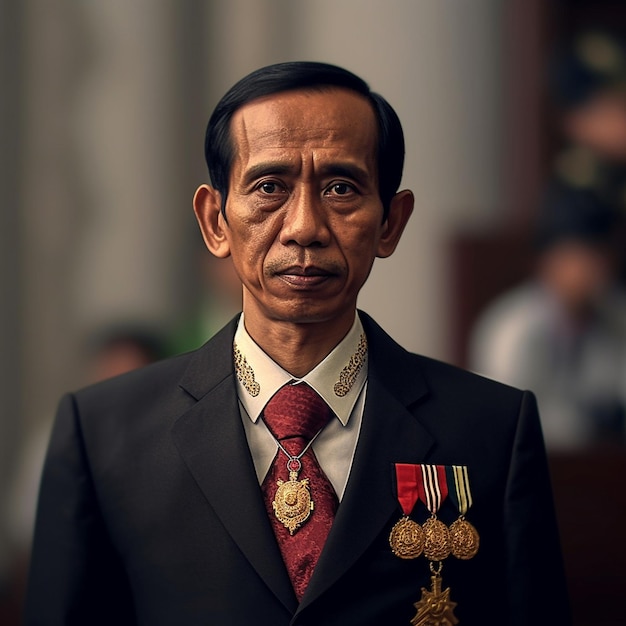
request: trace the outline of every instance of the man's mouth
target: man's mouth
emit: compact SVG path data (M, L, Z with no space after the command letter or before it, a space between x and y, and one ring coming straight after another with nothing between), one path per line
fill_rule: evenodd
M280 269L274 273L276 276L293 287L307 288L319 286L327 281L327 280L336 276L338 272L316 266L302 266L296 265Z

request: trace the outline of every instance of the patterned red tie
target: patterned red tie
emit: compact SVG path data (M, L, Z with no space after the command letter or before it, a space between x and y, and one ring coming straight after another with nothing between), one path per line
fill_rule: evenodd
M264 409L263 418L270 431L284 449L279 449L262 486L267 510L285 563L298 599L302 598L333 521L338 505L338 499L331 484L321 468L311 448L307 447L330 419L331 413L327 404L314 390L305 383L285 385L273 396ZM312 511L310 501L314 504Z

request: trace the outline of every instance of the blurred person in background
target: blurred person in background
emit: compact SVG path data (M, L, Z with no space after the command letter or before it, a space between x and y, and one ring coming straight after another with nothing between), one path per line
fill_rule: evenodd
M144 366L166 356L166 342L161 333L149 329L139 324L113 324L95 335L88 341L86 363L86 377L85 384L94 383Z
M48 419L40 420L38 426L31 432L22 445L10 490L8 524L13 556L11 576L14 596L13 604L19 605L22 598L30 554L39 484L52 424L52 416ZM80 384L92 384L144 366L165 356L165 343L160 334L139 324L120 323L111 325L95 333L87 340L85 348L84 375ZM21 607L17 606L15 610L19 612Z
M477 322L470 339L470 368L489 377L523 388L531 389L537 394L546 442L549 448L578 448L604 441L625 442L626 376L626 294L616 277L623 227L622 211L593 191L566 186L559 181L553 181L545 193L536 224L534 273L527 282L499 296L483 313Z
M198 186L193 205L206 246L218 259L231 258L242 285L242 311L200 348L65 395L60 404L43 472L26 603L26 626L68 624L165 625L367 626L423 624L566 625L571 622L547 459L534 395L402 349L356 302L375 260L393 255L414 208L413 192L400 189L404 159L404 132L394 109L359 77L334 65L293 62L261 68L236 83L217 104L206 129L205 150L211 183Z

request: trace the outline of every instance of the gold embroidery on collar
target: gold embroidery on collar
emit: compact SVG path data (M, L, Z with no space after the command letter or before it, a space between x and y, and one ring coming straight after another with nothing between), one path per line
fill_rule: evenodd
M334 386L334 393L339 397L345 396L351 389L355 382L358 375L364 364L368 349L367 340L365 334L361 334L359 344L356 351L351 357L348 363L342 370L339 375L339 379ZM233 349L235 371L239 381L249 394L255 398L260 392L260 384L256 381L253 368L248 363L245 357L241 352L235 343Z
M357 377L365 362L368 348L365 334L361 334L359 344L356 351L352 356L348 364L341 370L339 377L339 381L335 383L334 388L335 395L342 397L348 393L352 387Z
M234 344L233 349L235 371L239 381L251 396L256 397L260 392L260 384L255 379L253 368L249 365L245 357L241 352L236 344Z

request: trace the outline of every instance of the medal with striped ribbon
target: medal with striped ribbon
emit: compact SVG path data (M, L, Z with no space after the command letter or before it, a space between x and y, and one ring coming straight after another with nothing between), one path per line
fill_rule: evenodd
M462 560L469 560L475 556L479 547L479 535L474 526L464 518L472 503L472 498L469 483L467 466L446 466L446 472L449 484L455 487L450 489L449 496L451 500L456 506L459 513L458 519L449 526L451 550L452 555Z
M427 465L423 464L419 466L422 479L418 482L419 497L431 513L431 517L423 524L424 538L424 556L431 561L440 561L448 557L450 553L450 536L448 528L442 521L437 518L437 513L448 494L445 466L437 465Z
M430 512L432 516L423 524L424 538L424 556L430 561L429 565L431 573L431 589L422 588L422 594L420 600L414 604L416 614L410 622L412 626L453 626L459 622L453 612L457 604L450 599L450 588L442 589L441 571L443 566L442 561L450 555L450 536L448 528L437 516L438 511L448 495L448 486L445 466L421 464L419 468L421 479L418 484L419 498Z

